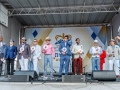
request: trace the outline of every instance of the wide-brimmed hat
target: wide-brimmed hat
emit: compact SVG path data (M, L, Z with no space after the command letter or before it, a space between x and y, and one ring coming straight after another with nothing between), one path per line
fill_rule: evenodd
M52 40L48 37L44 40L46 41L50 41Z
M112 39L110 40L109 41L109 42L113 41L114 43L115 41L116 40Z

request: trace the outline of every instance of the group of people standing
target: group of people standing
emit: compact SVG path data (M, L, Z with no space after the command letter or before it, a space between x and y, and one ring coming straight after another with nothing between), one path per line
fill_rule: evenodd
M26 39L24 36L21 40L21 43L17 48L14 44L14 40L10 38L10 42L8 46L3 41L3 39L0 35L0 76L2 72L2 64L4 60L6 60L7 66L7 75L13 75L14 69L14 61L17 55L18 55L19 65L20 63L21 70L28 70L28 66L29 60L32 60L33 62L33 68L39 75L38 66L38 60L42 59L41 58L41 53L45 54L44 55L44 76L47 76L47 71L48 65L49 63L50 73L51 78L53 75L53 59L55 59L55 51L53 45L49 42L52 40L48 37L45 39L46 43L44 44L42 48L38 44L38 43L37 39L34 39L33 42L34 45L31 48L30 45L26 43ZM65 75L68 75L70 59L71 56L74 55L74 74L77 75L78 73L79 72L82 76L83 71L81 70L83 69L82 62L82 56L84 53L83 45L80 43L80 39L78 38L76 38L76 44L73 45L71 39L68 38L70 37L66 35L63 39L58 40L55 44L59 44L60 59L60 63L59 76L60 78L62 75L62 73L65 66ZM117 77L119 77L119 59L120 49L118 45L115 45L115 41L116 40L112 39L108 42L110 42L110 45L108 46L106 51L101 49L103 48L97 44L100 43L96 40L94 40L94 43L92 47L90 48L89 53L90 53L92 57L91 60L92 66L92 70L103 70L103 65L105 62L106 55L108 55L109 65L109 70L113 70L113 63L114 65L114 69ZM117 36L116 41L118 43L119 38Z
M120 77L119 75L120 75L119 73L119 67L120 67L119 62L120 62L120 60L119 60L120 58L119 58L119 55L120 55L120 49L118 45L115 45L115 40L114 39L112 39L109 41L109 46L107 47L107 49L106 49L106 54L105 54L105 50L102 51L102 48L98 46L98 41L97 40L94 41L94 46L90 48L90 54L92 55L92 60L91 60L92 61L92 70L100 70L103 66L100 66L101 63L103 64L105 60L104 59L106 58L106 54L107 54L108 57L108 62L109 62L109 70L114 70L116 74L116 77ZM104 61L101 62L101 60L104 60ZM102 59L103 57L104 59ZM102 55L103 54L103 55ZM101 59L100 58L101 58ZM101 63L100 62L101 62ZM114 67L113 67L114 66Z

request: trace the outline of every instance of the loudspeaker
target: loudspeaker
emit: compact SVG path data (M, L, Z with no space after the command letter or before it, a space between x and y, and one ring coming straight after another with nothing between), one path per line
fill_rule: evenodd
M15 82L16 80L12 79L14 78L13 77L17 78L15 77L21 78L21 79L21 80L17 80L17 81L20 81L23 79L22 78L26 78L25 77L27 78L22 81L26 80L24 81L29 81L34 80L32 81L37 80L38 80L38 76L36 72L36 71L31 70L29 71L16 71L15 70L14 75L10 75L10 79L13 81L14 80Z
M28 82L29 80L29 75L11 75L7 78L9 78L9 82Z
M62 75L62 82L85 82L85 75Z
M102 71L94 71L92 72L92 76L94 80L103 81L116 81L116 75L114 71L109 70L106 70Z

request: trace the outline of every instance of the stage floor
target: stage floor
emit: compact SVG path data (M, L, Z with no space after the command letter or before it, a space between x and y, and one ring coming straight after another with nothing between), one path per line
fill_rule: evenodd
M85 83L68 83L54 82L56 83L51 82L47 83L37 82L33 82L33 84L32 84L29 82L0 82L0 90L120 90L120 83L116 82L112 82L96 83L90 83L92 84L88 83L87 84Z
M92 82L83 83L83 82L78 83L74 83L68 82L70 83L65 83L61 81L57 82L59 81L34 81L33 83L29 82L9 82L8 78L5 78L5 76L1 76L0 79L0 90L40 90L38 89L43 90L120 90L120 79L117 78L116 81L110 82L94 82L90 83ZM54 77L57 78L59 77Z

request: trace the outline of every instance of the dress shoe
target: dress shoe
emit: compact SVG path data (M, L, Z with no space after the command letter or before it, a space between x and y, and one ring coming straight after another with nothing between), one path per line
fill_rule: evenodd
M62 75L59 75L59 77L62 77Z
M118 78L120 78L120 76L118 75L115 76Z

